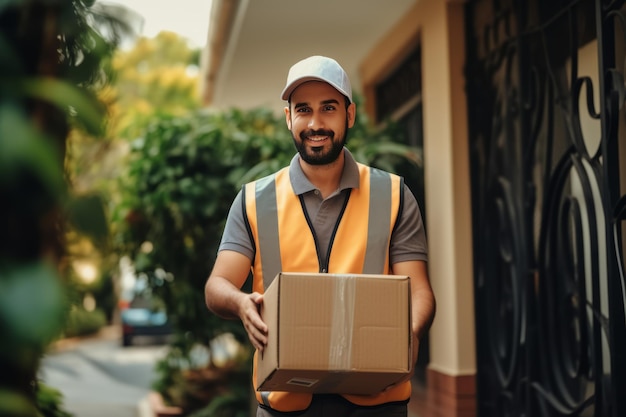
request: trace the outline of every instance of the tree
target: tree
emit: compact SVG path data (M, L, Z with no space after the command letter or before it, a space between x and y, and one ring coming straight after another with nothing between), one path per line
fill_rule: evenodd
M248 411L249 353L246 334L238 322L220 319L206 309L203 296L203 285L214 261L224 222L232 200L246 174L261 160L255 171L259 173L280 165L290 158L291 141L285 133L276 129L277 121L269 111L240 112L235 110L223 113L200 110L181 116L162 117L149 126L143 137L133 143L128 169L123 176L122 198L116 212L118 252L132 257L137 274L147 276L153 290L165 301L168 314L174 321L175 335L167 358L159 364L160 378L155 385L165 398L189 412L205 406L217 392L209 388L218 383L222 394L226 391L238 398L235 402L244 411ZM226 366L218 364L211 348L214 341L222 334L233 334L243 347L241 355ZM208 353L209 363L194 364L192 352L200 350ZM238 383L227 382L233 377Z
M111 60L111 81L98 90L99 99L107 105L108 112L105 139L91 137L83 131L74 130L69 142L70 156L70 172L74 187L82 191L96 191L115 194L114 180L119 174L120 163L128 152L128 144L141 135L148 125L162 114L183 114L200 106L198 86L198 66L200 51L189 47L184 39L172 32L162 31L154 38L140 37L127 49L116 49Z
M75 129L69 135L67 164L73 190L77 193L94 198L98 196L113 205L118 197L115 179L119 174L128 153L129 143L141 133L151 121L159 118L162 113L181 114L199 106L197 66L200 51L189 48L184 40L173 32L161 32L155 38L138 37L130 47L117 49L113 54L110 63L111 79L97 91L99 99L107 105L107 120L104 137L94 137L83 131ZM70 280L74 306L73 313L86 314L80 307L84 299L95 300L96 312L103 309L109 320L114 320L119 286L117 281L119 259L112 253L103 253L88 240L75 234L69 234L73 255L72 263L80 270L81 265L90 267L97 272L97 277L88 284L75 273Z
M41 356L47 346L61 330L65 313L63 278L67 272L65 234L71 212L75 215L72 225L79 232L91 233L97 240L103 239L104 217L95 217L88 225L81 221L89 202L73 198L67 185L64 169L67 135L73 125L97 136L102 132L104 107L96 98L93 88L107 81L106 63L118 40L115 36L124 26L90 1L68 0L44 1L27 1L13 0L0 3L0 202L0 293L0 415L29 416L41 415L37 403L37 373ZM109 39L94 29L95 23L106 26Z
M198 72L200 50L189 48L185 40L173 32L163 31L153 38L141 37L129 51L119 50L114 58L113 65L117 75L112 94L115 98L113 109L113 127L111 134L117 138L134 139L139 136L146 126L162 113L179 115L200 107Z

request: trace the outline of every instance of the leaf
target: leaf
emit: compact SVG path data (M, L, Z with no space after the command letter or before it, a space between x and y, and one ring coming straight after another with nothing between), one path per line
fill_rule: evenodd
M73 417L70 413L63 410L63 394L59 390L48 385L40 381L37 385L37 407L45 417Z
M0 415L4 416L21 417L39 417L40 415L34 405L23 393L19 393L5 388L0 388Z
M22 66L18 58L15 53L13 46L8 42L6 38L0 34L0 61L3 67L2 70L5 76L8 74L19 74L22 69ZM0 14L2 9L2 0L0 0Z
M0 181L7 181L22 173L24 167L33 172L39 180L46 185L51 194L59 194L64 188L63 174L58 150L53 146L54 142L36 130L16 107L10 103L0 105Z
M17 91L51 103L67 113L71 111L76 112L78 120L89 133L95 135L100 135L103 131L103 118L105 113L104 108L97 99L78 87L57 79L40 77L40 78L21 79L15 81Z
M7 333L4 335L0 350L11 352L19 351L25 347L40 347L50 342L62 330L65 305L65 299L59 277L54 269L49 265L41 261L34 261L29 263L16 265L4 265L0 270L0 321L7 326Z
M1 13L3 9L14 6L19 5L24 0L0 0L0 11Z
M109 234L107 218L104 209L104 202L101 196L97 194L88 194L90 195L75 196L68 201L66 207L67 218L71 224L75 227L77 231L93 238L95 242L100 245L104 244Z

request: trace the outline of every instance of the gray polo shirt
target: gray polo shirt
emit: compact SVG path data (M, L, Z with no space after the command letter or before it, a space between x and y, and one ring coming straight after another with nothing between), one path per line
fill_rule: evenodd
M347 190L354 188L359 188L359 176L357 164L350 152L344 147L345 163L339 187L334 193L323 199L319 190L315 188L307 178L301 168L298 153L292 158L289 168L290 179L294 192L298 195L303 195L305 205L320 245L321 259L325 259L333 228L342 208ZM427 260L427 243L421 214L417 201L409 188L405 184L403 206L401 218L393 232L391 239L390 252L390 261L392 265L399 262L414 260ZM233 202L226 223L219 250L232 250L243 254L253 261L255 250L246 227L242 204L242 191L240 190Z

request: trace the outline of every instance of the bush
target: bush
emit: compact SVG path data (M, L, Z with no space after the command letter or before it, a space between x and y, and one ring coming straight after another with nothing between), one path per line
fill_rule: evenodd
M96 309L92 311L88 311L83 308L73 307L68 314L66 325L64 332L65 337L72 337L88 335L98 332L107 322L106 315L101 309Z
M72 417L72 415L63 409L63 396L61 392L39 381L37 388L37 394L36 399L37 403L37 407L43 417Z

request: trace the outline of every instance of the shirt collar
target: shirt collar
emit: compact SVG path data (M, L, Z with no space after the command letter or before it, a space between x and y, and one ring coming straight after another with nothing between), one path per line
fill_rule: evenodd
M296 153L290 163L289 170L290 180L294 191L297 196L315 190L316 188L306 177L299 163L300 157L298 153ZM344 167L341 178L339 188L340 191L350 188L359 188L359 173L357 163L348 149L344 147Z

